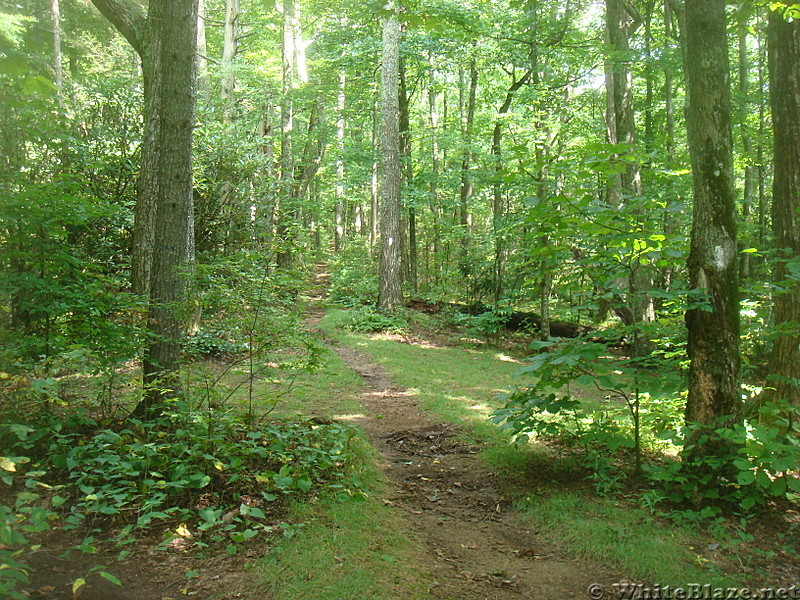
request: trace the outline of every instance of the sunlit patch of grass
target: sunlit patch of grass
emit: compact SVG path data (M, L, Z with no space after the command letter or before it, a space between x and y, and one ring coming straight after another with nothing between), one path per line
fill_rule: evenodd
M499 405L498 391L518 385L532 385L536 382L515 377L521 367L491 350L469 349L463 347L430 349L386 340L372 339L342 331L337 324L343 322L342 311L331 311L321 325L329 335L365 354L386 369L397 384L413 389L423 408L435 419L460 425L469 431L469 436L486 447L480 456L505 483L507 493L517 498L521 519L526 528L533 524L541 531L550 532L553 541L575 556L602 562L640 580L675 585L696 582L724 585L735 583L735 578L722 576L712 562L691 548L691 536L679 527L665 524L638 506L596 496L586 478L586 465L577 464L576 460L560 460L549 447L535 443L513 443L505 433L487 419L488 414ZM573 396L581 400L586 411L610 411L619 420L630 419L628 409L620 399L608 398L593 386L576 384L569 389Z
M531 495L520 500L517 505L524 523L535 526L554 542L562 545L578 556L606 564L614 564L622 568L628 577L644 582L650 582L679 587L696 582L722 587L742 583L734 577L723 575L712 563L692 546L692 536L678 527L666 527L647 512L637 507L623 504L611 499L597 498L587 499L586 494L572 492L559 491L541 496Z

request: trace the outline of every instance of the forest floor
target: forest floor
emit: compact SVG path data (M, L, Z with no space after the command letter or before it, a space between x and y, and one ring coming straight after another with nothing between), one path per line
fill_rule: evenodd
M534 530L522 527L496 477L478 458L479 448L462 440L464 431L455 425L435 422L421 409L413 391L396 385L382 367L348 346L325 339L348 367L363 380L358 397L363 412L352 419L364 430L378 452L379 467L388 483L382 491L382 503L400 514L401 527L421 551L412 558L415 564L408 572L425 573L427 589L423 596L432 599L497 600L585 598L589 584L621 580L601 565L570 558ZM140 539L130 547L131 555L119 562L114 551L84 554L76 550L64 557L62 550L80 542L57 530L41 542L43 549L32 557L31 583L27 588L30 597L54 600L174 600L188 597L206 600L262 599L268 596L253 583L258 579L256 561L270 550L270 540L248 544L239 555L231 556L222 551L199 553L177 545L158 549L160 538ZM307 323L314 329L326 314L321 305L325 282L320 278L311 294ZM120 588L88 570L100 563L124 584ZM418 581L391 591L391 597L419 597ZM80 577L88 581L73 597L71 583ZM397 564L390 567L401 569L409 565Z
M418 557L419 563L433 576L428 597L438 599L499 600L585 598L588 586L597 582L620 581L603 566L566 557L535 531L521 527L508 499L498 487L497 477L478 458L479 448L462 441L464 432L454 425L433 422L421 409L413 391L397 386L383 368L352 348L335 344L334 349L349 368L365 381L360 398L365 413L358 420L380 453L382 469L391 484L383 502L404 512L412 535L424 548L424 555ZM310 321L313 325L325 315L320 308L311 306Z
M385 598L449 600L558 600L566 598L600 598L587 592L591 584L600 584L609 594L611 584L632 579L617 568L574 558L558 541L558 532L541 531L521 520L510 499L507 482L479 457L480 444L461 426L438 421L423 409L415 390L398 385L383 367L365 354L320 332L325 342L358 378L358 388L353 393L362 410L348 419L362 427L377 451L377 460L384 482L379 492L381 505L398 517L389 524L413 542L414 553L384 567L396 571L394 588L387 590ZM246 544L237 555L230 556L221 548L202 552L175 544L159 549L160 538L142 539L131 546L132 554L120 563L113 551L87 555L76 551L64 558L63 549L79 542L54 531L33 559L29 597L56 600L173 600L190 597L205 600L259 600L272 598L272 591L265 591L259 563L275 544L270 538ZM317 330L326 313L323 304L326 282L323 274L314 283L307 312L307 326ZM124 584L121 588L95 574L87 575L90 568L101 563ZM447 343L446 339L413 337L405 342L427 346ZM85 577L87 582L74 597L70 586L77 577ZM552 472L538 473L542 481L552 478ZM380 600L385 596L370 596L367 600ZM313 414L316 407L308 405L308 412ZM423 582L410 580L419 576Z

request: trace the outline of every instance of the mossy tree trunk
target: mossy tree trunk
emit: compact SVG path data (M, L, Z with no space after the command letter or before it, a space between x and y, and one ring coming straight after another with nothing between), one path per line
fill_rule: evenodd
M736 222L730 110L730 88L725 6L725 0L688 0L685 5L686 60L685 67L687 94L686 118L693 177L693 223L688 264L690 287L697 295L685 317L688 331L689 387L685 416L686 422L700 425L689 435L684 456L695 460L714 456L723 450L713 435L706 435L716 428L735 423L740 401L739 300Z

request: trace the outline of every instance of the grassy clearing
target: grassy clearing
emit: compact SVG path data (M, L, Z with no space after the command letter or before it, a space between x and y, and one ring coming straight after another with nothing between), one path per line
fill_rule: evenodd
M422 401L420 405L436 419L461 425L487 447L480 457L505 478L517 497L521 521L544 532L552 532L552 539L574 555L613 565L629 576L661 583L684 584L697 581L724 584L736 583L736 578L724 576L692 546L703 547L705 543L680 528L657 520L647 511L630 504L621 505L612 500L597 497L586 483L583 466L561 461L544 447L512 444L506 435L486 419L498 403L495 397L510 387L520 365L495 350L411 345L375 336L356 335L342 330L340 325L347 319L344 311L332 310L321 325L327 334L359 350L384 367L398 384L412 389ZM542 476L556 471L556 477ZM590 395L582 390L575 395Z

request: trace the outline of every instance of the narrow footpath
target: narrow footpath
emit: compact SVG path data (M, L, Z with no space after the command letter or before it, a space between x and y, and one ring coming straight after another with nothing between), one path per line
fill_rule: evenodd
M382 467L391 485L384 502L406 514L411 534L425 549L426 555L419 560L434 577L429 591L431 599L488 600L562 600L566 598L588 598L587 589L592 583L605 583L618 580L603 566L565 557L541 536L520 524L507 500L499 491L495 475L478 458L478 448L460 441L458 426L433 422L419 407L413 391L396 386L384 369L353 349L343 345L333 344L333 348L350 369L363 379L361 398L365 416L360 422L382 457ZM318 281L309 311L309 326L314 327L324 317L324 311L318 306L323 292L324 279Z

